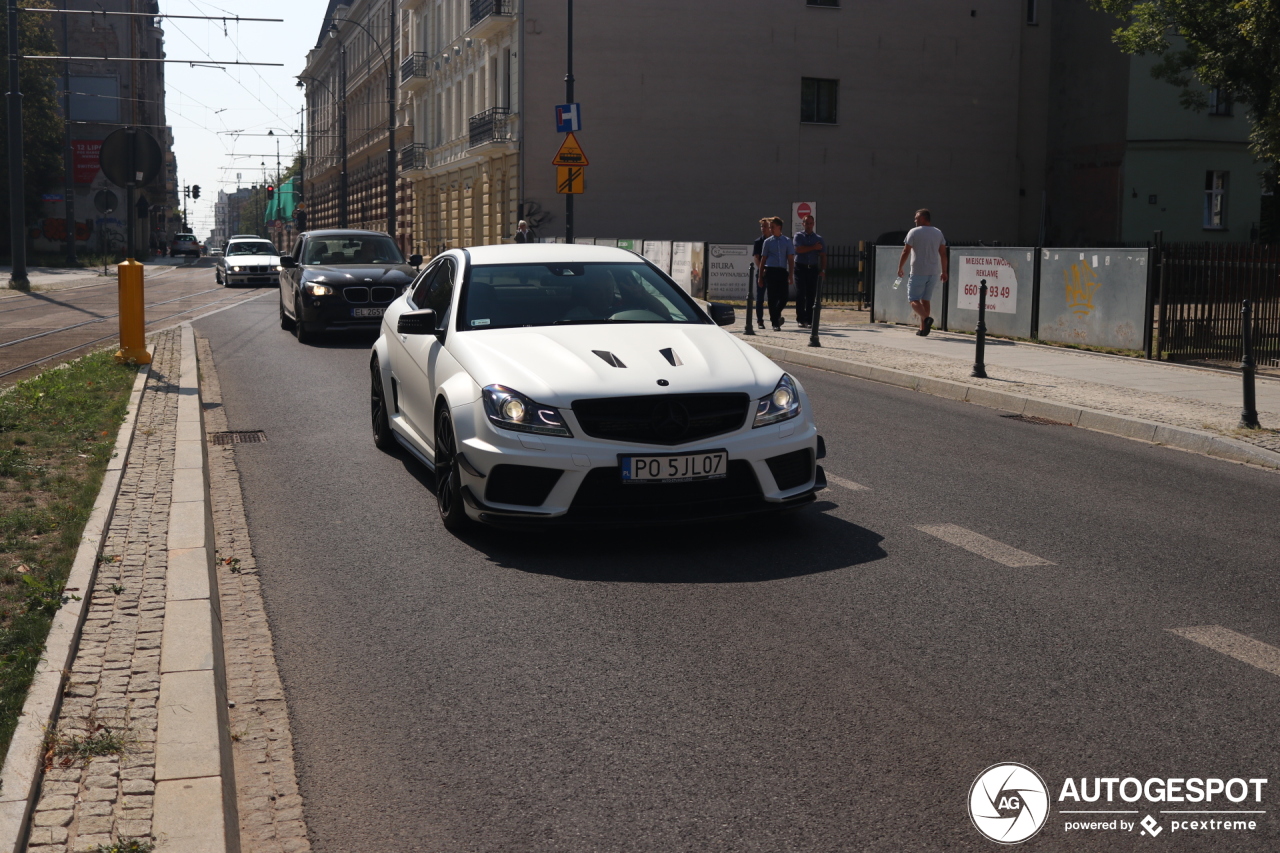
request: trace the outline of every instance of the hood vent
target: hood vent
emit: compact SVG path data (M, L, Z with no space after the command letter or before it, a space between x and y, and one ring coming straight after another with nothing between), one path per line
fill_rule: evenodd
M673 348L666 348L659 351L660 353L672 366L682 366L683 362Z
M620 368L624 368L627 366L617 356L610 352L599 350L593 350L593 353L599 357L608 364L613 367Z

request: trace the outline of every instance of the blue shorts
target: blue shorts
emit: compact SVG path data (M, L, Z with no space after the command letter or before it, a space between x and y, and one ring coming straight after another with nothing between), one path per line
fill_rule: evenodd
M914 274L909 274L907 292L908 300L912 302L919 301L931 301L934 288L941 276L937 274L930 275Z

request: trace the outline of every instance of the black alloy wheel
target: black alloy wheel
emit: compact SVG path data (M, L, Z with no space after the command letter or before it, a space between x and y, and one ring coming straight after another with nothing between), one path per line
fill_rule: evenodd
M469 521L464 509L461 491L460 473L455 462L456 448L454 431L451 418L447 409L441 408L437 416L435 443L435 477L437 502L442 523L447 530L456 532L464 528Z
M294 332L298 342L301 344L314 344L317 340L318 336L303 320L303 316L301 298L296 296L294 307L295 320L294 323Z
M282 296L278 301L278 305L280 328L283 330L292 332L295 327L295 323L293 319L289 318L285 311Z
M379 361L376 355L371 360L370 366L371 376L371 417L373 438L375 447L385 452L390 452L395 447L396 443L389 421L389 413Z
M215 266L215 279L217 284L224 287L229 286L227 282L223 277L220 268Z

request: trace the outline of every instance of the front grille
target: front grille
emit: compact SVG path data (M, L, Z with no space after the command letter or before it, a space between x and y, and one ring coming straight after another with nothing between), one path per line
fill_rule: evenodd
M676 521L735 514L758 508L762 501L762 492L750 463L744 460L730 460L726 477L720 479L674 483L641 483L623 484L619 467L593 468L584 479L577 492L568 514L571 520L591 522L624 523L647 521Z
M780 490L786 490L798 487L808 482L814 473L814 462L812 451L806 448L777 456L768 458L766 462Z
M485 492L485 500L490 503L498 503L525 506L538 506L542 505L562 474L562 470L542 467L501 464L494 467L488 475Z
M276 271L273 267L265 265L253 265L247 266L243 265L239 265L238 274L261 274ZM237 271L232 270L232 274L237 274Z
M735 431L743 426L749 413L750 397L743 393L710 393L706 394L676 394L590 399L574 401L571 407L584 432L593 438L651 444L677 445Z
M343 291L344 298L350 303L365 303L369 302L370 296L369 288L365 287L345 287Z
M372 288L372 301L376 303L388 303L394 300L398 296L398 292L397 288L388 286L378 286Z

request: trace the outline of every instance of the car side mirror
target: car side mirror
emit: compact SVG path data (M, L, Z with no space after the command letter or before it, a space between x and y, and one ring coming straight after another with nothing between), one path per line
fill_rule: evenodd
M719 326L728 326L736 323L736 312L734 307L730 305L722 303L709 303L709 314L713 321Z
M289 255L280 256L280 266L288 269L297 268L298 264L295 258Z
M397 334L402 335L422 335L433 334L439 338L443 338L443 330L436 330L436 315L433 309L421 309L402 313L399 317L397 323Z
M420 267L422 263L423 259L422 255L418 254L412 254L408 260L410 265L416 268Z

